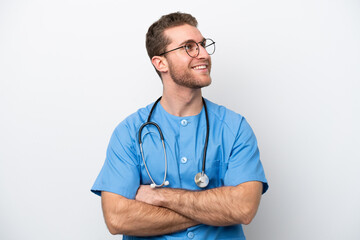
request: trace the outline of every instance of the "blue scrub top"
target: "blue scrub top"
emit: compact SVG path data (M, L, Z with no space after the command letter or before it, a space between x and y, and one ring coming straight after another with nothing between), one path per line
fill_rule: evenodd
M207 107L210 128L205 171L210 180L209 185L204 189L209 189L224 186L234 186L249 181L259 181L263 183L263 193L267 192L268 186L260 159L256 138L251 128L244 117L224 107L213 103L205 99ZM102 190L118 194L130 199L134 199L139 185L148 185L152 183L145 169L141 155L138 140L138 132L141 125L146 122L154 102L146 107L139 110L128 117L116 127L111 137L105 162L91 190L91 191L100 196ZM197 173L201 172L203 152L206 134L206 120L204 107L198 116L180 117L168 114L159 102L153 112L151 120L159 125L164 135L165 145L168 164L167 179L170 183L167 187L191 190L204 190L195 185L194 178ZM159 133L154 125L147 125L142 132L142 141L145 161L150 173L156 184L162 184L165 172L164 153ZM145 239L245 239L241 225L237 225L225 227L217 227L205 225L198 225L177 233ZM144 239L124 236L123 239Z

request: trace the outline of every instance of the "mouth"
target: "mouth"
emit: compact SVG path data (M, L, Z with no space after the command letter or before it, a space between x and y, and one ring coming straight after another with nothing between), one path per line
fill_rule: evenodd
M200 65L197 65L193 67L192 68L192 69L200 71L207 71L208 69L208 65L204 64Z

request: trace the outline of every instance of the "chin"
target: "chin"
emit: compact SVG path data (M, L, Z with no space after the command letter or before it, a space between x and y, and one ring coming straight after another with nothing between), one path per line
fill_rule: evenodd
M211 85L212 81L211 78L209 81L205 83L203 87L207 87L207 86Z
M209 79L205 81L201 81L197 82L194 84L193 83L193 88L196 89L197 89L209 86L210 85L212 81L210 77Z
M212 82L212 80L210 76L209 75L207 79L203 81L204 83L204 87L209 86Z
M181 86L193 89L197 89L205 87L210 85L212 81L210 76L209 74L203 75L199 75L195 76L190 74L179 74L178 72L174 71L175 72L170 72L170 75L173 81L179 86Z

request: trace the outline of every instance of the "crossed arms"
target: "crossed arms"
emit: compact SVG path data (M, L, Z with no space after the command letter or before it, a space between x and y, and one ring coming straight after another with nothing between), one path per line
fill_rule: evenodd
M150 236L161 235L176 232L199 224L203 224L217 226L225 226L237 224L249 224L256 214L260 201L262 190L262 183L257 181L253 181L240 184L234 187L227 186L200 191L192 191L179 189L165 188L152 189L147 185L141 185L134 200L128 199L120 195L108 192L102 192L102 205L105 221L109 230L113 234L120 234L136 236Z

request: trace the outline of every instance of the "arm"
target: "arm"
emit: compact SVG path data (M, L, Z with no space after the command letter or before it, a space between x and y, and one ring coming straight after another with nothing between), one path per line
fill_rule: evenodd
M103 212L106 224L111 234L122 234L136 236L150 236L161 235L176 232L198 224L197 222L165 208L153 206L142 202L128 199L120 195L108 192L102 192L102 204Z
M167 208L196 221L209 225L220 226L224 226L236 224L249 224L256 214L260 201L262 190L262 183L255 181L242 183L235 187L229 186L222 187L201 191L191 191L179 189L164 188L158 189L152 189L148 186L142 186L140 187L136 196L136 200L148 203L153 205Z

